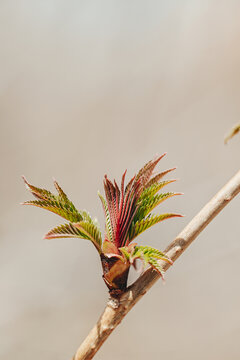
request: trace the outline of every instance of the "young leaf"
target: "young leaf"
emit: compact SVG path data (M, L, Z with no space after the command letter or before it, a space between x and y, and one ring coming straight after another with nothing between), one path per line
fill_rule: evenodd
M54 181L54 185L59 194L59 196L62 200L66 202L70 202L67 196L59 185L55 179Z
M99 191L98 194L98 195L102 203L103 209L105 214L106 222L106 233L107 237L111 242L112 240L112 231L111 224L110 215L107 204L106 200L103 197L100 193Z
M70 223L62 225L56 227L48 232L44 237L44 239L66 238L81 238L86 239L86 236L78 229Z
M146 188L147 188L153 184L156 183L158 183L162 178L163 177L170 172L176 169L175 167L170 169L169 169L162 172L161 172L149 180L145 187Z
M22 204L25 205L33 205L44 209L54 213L62 217L71 222L77 222L83 219L80 213L74 208L73 208L68 204L55 200L35 200L31 201L27 201Z
M164 214L158 215L154 215L150 216L147 218L140 221L138 221L131 227L129 235L129 241L131 241L140 234L152 226L166 219L168 219L174 217L181 217L182 215L170 213L166 213Z
M25 177L22 177L25 183L27 188L38 200L32 201L27 201L22 204L27 205L33 205L50 211L72 222L77 222L83 219L82 215L78 211L73 204L68 198L67 196L60 187L58 183L54 180L54 184L59 194L60 195L54 195L49 191L44 189L38 188L28 183Z
M32 185L26 180L25 176L22 176L23 179L26 187L36 198L48 201L49 200L56 200L56 196L49 191L48 190L39 188Z
M143 260L145 265L149 265L152 267L163 277L164 273L162 268L158 261L162 260L171 264L173 263L171 259L166 256L165 254L158 250L154 248L147 246L136 246L131 256L131 261L133 261L134 262L137 258Z
M167 199L177 195L181 195L181 193L177 193L170 192L166 193L163 193L152 196L146 197L141 200L139 204L139 208L137 210L136 214L134 218L134 222L140 221L141 220L145 218L154 208Z
M100 253L101 247L101 234L100 232L94 224L87 223L83 221L75 224L70 223L68 224L61 225L51 230L46 234L44 238L46 239L65 238L80 238L92 241L94 245Z
M154 160L152 160L145 164L140 170L136 176L135 181L138 181L140 178L142 186L145 187L150 178L151 177L154 170L159 161L167 154L165 152L164 154L158 157Z
M165 180L167 181L157 182L152 184L143 190L143 191L139 199L139 201L150 198L154 195L161 189L165 186L171 183L177 181L175 180Z
M171 259L164 254L164 253L157 249L153 248L149 246L135 246L135 248L132 254L132 258L139 257L143 255L150 258L152 257L156 259L165 261L171 264L173 263Z
M80 230L81 233L85 235L86 239L87 239L91 240L98 250L100 252L101 252L101 248L102 242L101 234L97 226L92 223L91 223L84 221L79 221L81 222L73 223L73 226Z

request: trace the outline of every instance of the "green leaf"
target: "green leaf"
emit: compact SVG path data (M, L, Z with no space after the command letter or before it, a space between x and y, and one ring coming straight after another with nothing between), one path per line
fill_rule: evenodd
M153 248L149 246L136 246L132 255L133 259L135 257L143 256L141 255L145 256L145 259L150 258L152 257L156 259L165 261L169 263L170 264L172 264L172 260L168 257L164 253L157 249Z
M55 179L54 181L54 185L59 194L60 199L66 202L70 202L67 196L59 185Z
M156 259L151 257L151 258L148 259L148 262L150 265L152 267L160 274L163 279L164 277L164 272L162 268L159 264L157 260Z
M131 258L131 255L126 247L123 247L119 248L119 249L126 259L128 262Z
M48 232L45 236L44 239L64 238L82 238L86 239L86 236L78 229L70 223L62 225L56 227Z
M32 201L27 201L22 204L27 205L33 205L50 211L72 222L77 222L83 220L83 216L78 211L73 204L68 198L61 188L58 183L54 179L54 184L57 190L59 195L54 195L49 191L44 189L38 188L28 183L24 176L23 178L27 188L38 200Z
M146 218L136 222L131 228L130 230L129 237L129 241L131 241L140 234L152 226L166 219L168 219L174 217L181 217L182 215L170 213L164 213L166 214L156 215L152 215Z
M158 183L160 179L170 172L175 170L177 168L173 167L175 168L171 168L159 173L149 180L145 187L146 188L147 188L153 184L156 183Z
M63 203L59 201L55 200L34 200L32 201L27 201L22 204L25 205L33 205L44 209L52 212L72 222L77 222L83 219L80 213L73 207L68 203Z
M169 198L170 198L177 195L181 195L181 193L177 193L169 192L168 193L164 193L158 194L154 196L150 195L150 196L143 199L139 204L134 220L135 222L139 221L143 219L156 207L161 203Z
M112 231L110 215L108 208L107 203L103 196L98 191L98 195L100 199L101 200L105 215L106 221L106 233L107 237L111 242L112 240Z
M154 195L161 189L165 186L171 183L177 181L175 180L168 180L160 182L159 182L151 184L151 185L144 189L140 197L139 201L150 198Z
M78 211L73 204L69 199L57 182L54 179L54 185L59 195L55 195L48 191L47 190L38 188L28 183L26 179L23 177L25 183L27 187L38 200L28 201L25 202L24 205L33 205L45 209L54 213L64 218L71 222L68 224L62 225L55 228L48 233L45 237L49 239L55 238L66 237L76 237L91 240L95 246L100 253L102 241L98 223L96 219L92 220L90 214L86 211Z
M36 198L48 201L49 200L56 200L56 196L49 191L48 190L39 188L34 186L29 183L28 182L24 176L22 176L23 179L26 187Z
M91 223L84 221L79 221L81 222L73 223L73 226L80 230L82 234L83 234L87 237L86 238L92 241L100 253L101 249L102 241L101 233L97 227L97 226L92 223Z
M63 238L80 238L92 241L95 246L100 253L101 249L101 242L102 244L101 234L97 227L93 224L88 223L83 221L76 223L72 223L61 225L51 230L46 234L44 238L46 239Z
M158 261L162 260L169 263L170 264L172 264L172 260L168 257L162 252L154 248L147 246L136 246L131 256L131 261L134 262L134 260L139 259L143 260L145 265L149 265L155 269L162 276L162 278L164 273L162 268Z

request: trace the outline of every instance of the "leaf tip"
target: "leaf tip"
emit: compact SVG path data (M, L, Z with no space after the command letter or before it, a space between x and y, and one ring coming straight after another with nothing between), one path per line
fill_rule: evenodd
M30 188L29 183L24 175L21 176L27 189L30 190Z
M163 153L162 155L158 155L156 154L155 158L158 163L161 159L167 155L167 152Z

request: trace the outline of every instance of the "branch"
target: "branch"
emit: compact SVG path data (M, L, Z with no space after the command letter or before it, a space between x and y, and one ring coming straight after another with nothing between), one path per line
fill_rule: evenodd
M238 124L236 124L231 130L225 138L224 141L225 144L227 144L229 140L235 136L236 134L240 132L240 123Z
M152 286L160 277L158 273L150 268L143 273L126 291L119 299L110 298L104 311L96 324L90 332L77 351L72 360L91 360L96 353L111 333L122 320L125 316L137 302ZM204 229L217 215L240 191L240 170L213 198L212 198L173 241L166 249L165 252L174 262L179 257ZM171 266L164 261L161 265L165 271Z

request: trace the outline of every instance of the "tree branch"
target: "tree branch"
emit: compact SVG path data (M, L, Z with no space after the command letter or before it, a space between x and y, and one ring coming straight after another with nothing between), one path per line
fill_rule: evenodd
M137 302L152 286L160 277L158 273L150 268L143 273L126 291L119 299L110 298L104 311L96 324L85 339L77 351L72 360L91 360L93 357L111 333L122 320L125 316ZM179 257L204 229L215 217L240 191L240 170L212 199L211 199L183 230L170 244L164 252L174 261ZM170 266L167 262L162 262L162 266L165 272Z

